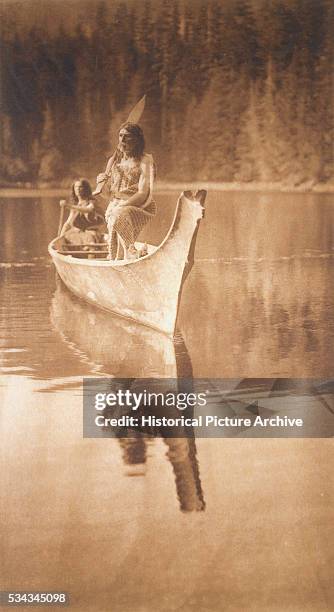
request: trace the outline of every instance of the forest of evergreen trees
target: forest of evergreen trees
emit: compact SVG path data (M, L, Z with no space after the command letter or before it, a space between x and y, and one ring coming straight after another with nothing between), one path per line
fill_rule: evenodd
M334 182L333 35L334 3L330 0L147 0L140 2L125 0L91 0L89 14L70 26L60 18L51 33L39 22L25 27L15 27L9 4L2 22L0 55L1 67L1 163L1 183L63 184L70 177L81 175L92 177L102 169L115 141L117 129L135 102L146 92L147 103L142 122L147 141L147 148L157 159L160 179L176 180L253 181L277 181L290 185L298 185L308 181Z

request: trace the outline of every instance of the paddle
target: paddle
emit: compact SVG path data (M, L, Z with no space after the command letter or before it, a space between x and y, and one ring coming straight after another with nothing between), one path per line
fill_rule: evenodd
M57 236L60 236L61 230L63 226L64 222L64 214L65 210L66 202L65 200L60 200L60 204L59 202L60 208L60 216L59 221L58 232Z
M146 95L144 95L137 103L133 108L130 113L125 123L138 123L143 113L145 107ZM93 193L94 196L101 193L107 179L109 178L112 165L114 161L116 150L109 160L106 167L105 173L107 176L102 181L98 182L96 188Z
M63 199L59 201L60 211L60 216L59 221L58 232L57 236L60 236L61 231L64 224L64 218L65 208L72 209L78 211L78 209L77 205L73 205L67 202L67 201Z
M61 199L59 203L60 208L64 209L65 208L76 210L76 211L81 212L89 212L93 210L93 207L81 210L79 209L78 204L73 204L69 203L65 200Z
M133 108L130 113L126 121L126 123L138 123L143 113L145 106L146 99L146 95L144 95Z

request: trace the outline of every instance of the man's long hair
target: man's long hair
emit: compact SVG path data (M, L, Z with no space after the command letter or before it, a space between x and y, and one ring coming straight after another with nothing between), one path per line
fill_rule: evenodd
M143 132L140 126L137 124L129 122L125 122L125 123L121 125L120 130L125 129L133 137L134 141L133 148L130 154L135 160L140 161L143 155L145 148L145 140Z

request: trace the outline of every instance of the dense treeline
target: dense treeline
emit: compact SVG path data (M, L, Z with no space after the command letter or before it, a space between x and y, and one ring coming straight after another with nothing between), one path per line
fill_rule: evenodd
M333 0L274 0L270 2L243 0L169 1L147 0L143 3L124 1L92 1L87 20L79 19L76 26L58 23L51 34L37 24L25 29L12 28L9 8L3 21L0 57L1 63L1 182L21 181L58 182L67 177L83 174L93 176L101 168L114 143L117 129L135 102L146 92L148 98L142 124L145 130L149 150L154 153L160 167L160 178L230 181L279 181L295 185L309 180L320 181L334 180L333 143L334 139L333 86Z

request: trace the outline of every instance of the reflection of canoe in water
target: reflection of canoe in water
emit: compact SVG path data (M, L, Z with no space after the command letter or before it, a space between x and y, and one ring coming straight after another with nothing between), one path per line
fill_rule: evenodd
M118 317L114 317L77 299L59 282L52 301L51 310L51 321L54 328L61 336L63 340L83 361L91 363L92 371L101 374L111 374L115 377L124 378L129 381L136 377L148 378L153 376L170 379L182 376L191 378L192 374L191 365L186 348L180 336L174 342L170 337L131 321ZM173 468L177 495L181 510L185 512L204 510L205 506L201 484L195 440L191 438L168 438L163 441L168 448L166 456ZM149 445L155 443L143 431L125 438L118 438L128 476L145 476L144 466L149 459Z
M203 215L203 205L206 195L206 191L200 191L193 197L190 192L183 193L178 201L174 218L170 230L159 247L149 245L147 255L134 261L125 260L111 261L100 259L85 259L67 254L64 250L64 240L61 236L50 243L49 250L59 274L67 287L75 294L96 306L133 320L170 335L174 335L177 314L183 283L192 266L196 236L199 222Z
M94 370L120 377L137 377L146 378L152 376L164 378L177 378L175 347L173 340L165 335L133 322L120 317L112 316L77 299L59 282L52 301L51 310L51 320L54 327L66 343L70 345L85 361L89 360Z

